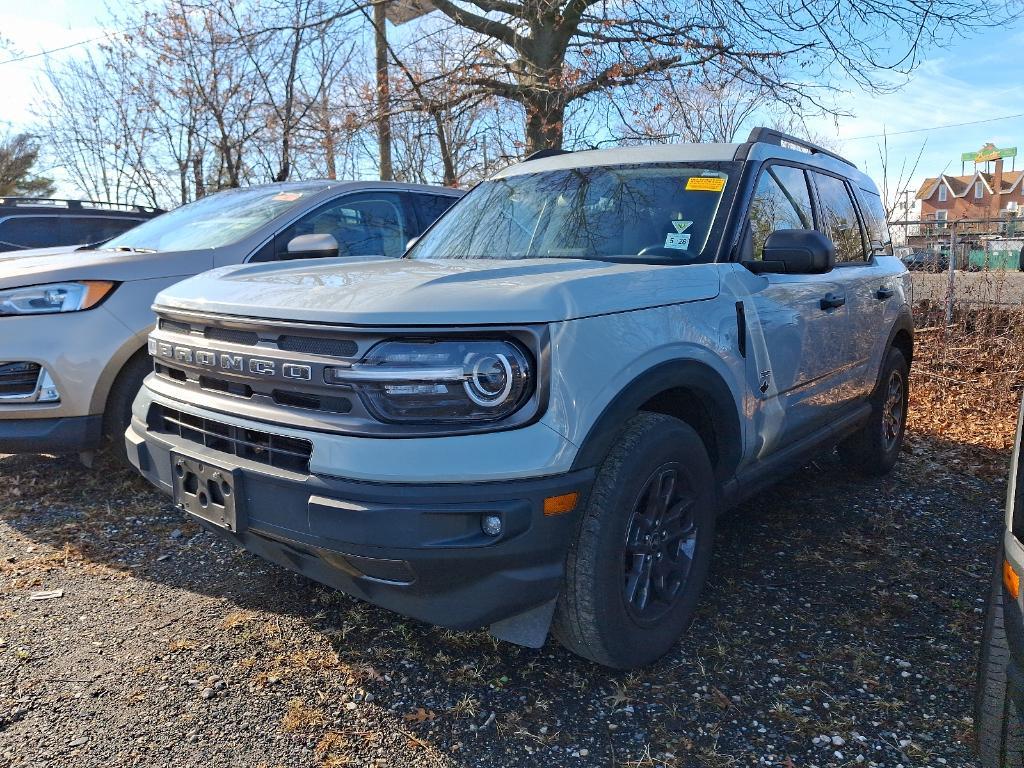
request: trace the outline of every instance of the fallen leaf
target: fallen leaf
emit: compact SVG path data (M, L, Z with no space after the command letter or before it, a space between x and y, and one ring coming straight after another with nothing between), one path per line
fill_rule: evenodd
M404 720L411 722L420 723L432 720L436 717L436 714L432 711L420 707L414 712L404 715Z

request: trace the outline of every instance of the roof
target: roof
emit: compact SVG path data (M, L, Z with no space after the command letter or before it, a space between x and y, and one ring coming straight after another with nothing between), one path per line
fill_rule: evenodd
M734 161L739 144L681 144L625 147L569 152L521 162L504 169L493 177L499 178L550 171L565 170L583 167L707 161Z
M864 189L876 191L874 182L854 166L836 157L763 142L749 142L745 144L729 143L695 143L637 146L567 152L545 156L532 160L525 160L504 169L491 178L498 179L537 173L599 166L742 161L761 161L771 159L783 159L829 170L850 179Z
M975 182L979 180L983 182L990 193L995 193L995 174L977 171L973 174L961 176L943 174L937 177L929 177L924 180L916 195L917 199L930 199L940 183L944 183L954 197L964 197L973 189ZM1021 183L1024 176L1024 171L1004 171L1002 175L1002 184L998 194L1006 194L1011 192Z

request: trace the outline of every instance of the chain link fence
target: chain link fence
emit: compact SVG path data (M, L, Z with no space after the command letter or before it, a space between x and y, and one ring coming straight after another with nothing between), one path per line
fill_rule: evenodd
M944 221L894 221L889 224L896 256L901 258L913 275L914 299L918 312L931 324L942 322L949 326L965 311L988 308L1012 311L1024 308L1024 220L1005 219L967 219Z

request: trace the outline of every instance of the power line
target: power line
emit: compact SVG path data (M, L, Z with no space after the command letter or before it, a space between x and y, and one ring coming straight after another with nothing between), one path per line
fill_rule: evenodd
M1024 117L1024 113L985 119L930 127L907 130L903 131L853 137L842 140L849 141L882 138L916 133L975 125L1017 118Z
M108 38L115 33L109 32L103 35L69 44L61 47L41 51L36 53L23 55L0 61L0 65L10 64L46 56Z

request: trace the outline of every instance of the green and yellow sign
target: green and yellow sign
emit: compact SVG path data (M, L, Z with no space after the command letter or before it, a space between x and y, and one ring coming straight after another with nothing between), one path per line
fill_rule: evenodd
M993 143L987 143L978 151L963 153L961 157L962 162L972 162L978 164L1003 158L1012 158L1017 156L1017 147L1005 148L997 148Z

